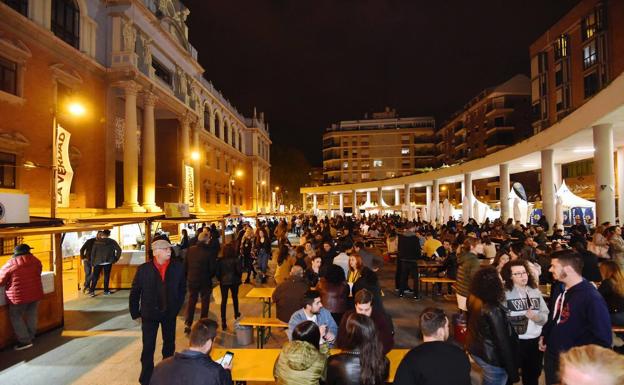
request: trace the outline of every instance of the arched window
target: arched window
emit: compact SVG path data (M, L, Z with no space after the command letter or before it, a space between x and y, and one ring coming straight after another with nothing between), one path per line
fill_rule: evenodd
M65 42L78 49L79 45L80 16L80 12L75 0L52 0L52 9L51 28L54 34Z
M227 123L226 122L224 133L224 140L226 143L230 143L229 142L230 125Z
M239 131L238 147L238 150L241 151L242 151L242 135Z
M217 124L216 127L216 131L215 133L217 137L222 138L222 128L223 124L222 117L218 114L217 113L216 120Z
M28 16L28 0L0 0L2 2L6 4L18 12L25 16Z
M204 115L204 122L203 124L206 131L210 132L210 121L212 117L211 116L210 112L207 107L204 110L203 117Z

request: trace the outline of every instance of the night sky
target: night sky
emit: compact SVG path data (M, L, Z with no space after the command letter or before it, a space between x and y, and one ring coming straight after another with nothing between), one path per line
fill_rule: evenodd
M501 83L517 73L530 74L528 49L530 44L578 2L574 0L443 0L437 1L393 0L183 0L191 11L188 21L190 42L199 50L199 61L205 69L205 76L246 116L251 116L254 106L265 112L274 146L298 147L312 165L321 165L322 132L333 122L362 118L366 112L381 111L386 106L397 108L400 116L434 115L438 125L483 89Z

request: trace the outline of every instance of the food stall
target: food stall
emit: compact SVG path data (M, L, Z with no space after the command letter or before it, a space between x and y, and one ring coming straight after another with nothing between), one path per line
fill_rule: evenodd
M64 308L63 304L62 253L62 240L65 234L77 232L102 230L106 228L101 225L63 225L51 222L33 223L4 228L0 228L0 237L3 247L3 254L0 258L0 265L4 265L12 256L12 247L20 243L26 243L33 247L31 253L41 261L43 268L41 276L44 292L44 296L38 307L38 315L37 332L41 333L62 326ZM12 326L10 322L4 287L0 287L0 349L10 345L15 342Z

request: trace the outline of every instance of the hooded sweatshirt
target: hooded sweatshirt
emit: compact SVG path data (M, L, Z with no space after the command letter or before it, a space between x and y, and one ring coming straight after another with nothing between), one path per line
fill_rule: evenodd
M321 350L317 349L308 342L295 340L286 343L283 347L274 366L273 374L278 385L314 385L319 384L319 380L325 381L326 369L326 364L329 350L326 344L321 345Z
M611 321L605 301L592 284L584 279L579 283L560 293L555 300L549 321L544 327L542 331L547 347L547 353L556 355L573 347L592 344L610 348L612 343Z

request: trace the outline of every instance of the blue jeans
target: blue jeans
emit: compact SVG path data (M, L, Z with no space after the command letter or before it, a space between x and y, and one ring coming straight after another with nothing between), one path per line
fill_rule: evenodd
M258 256L258 266L260 271L264 274L265 274L268 268L268 264L269 256L267 252L263 249L261 249Z
M471 355L475 362L482 368L483 372L483 380L482 385L506 385L508 376L505 369L500 367L494 366L487 363L477 356L475 355Z

